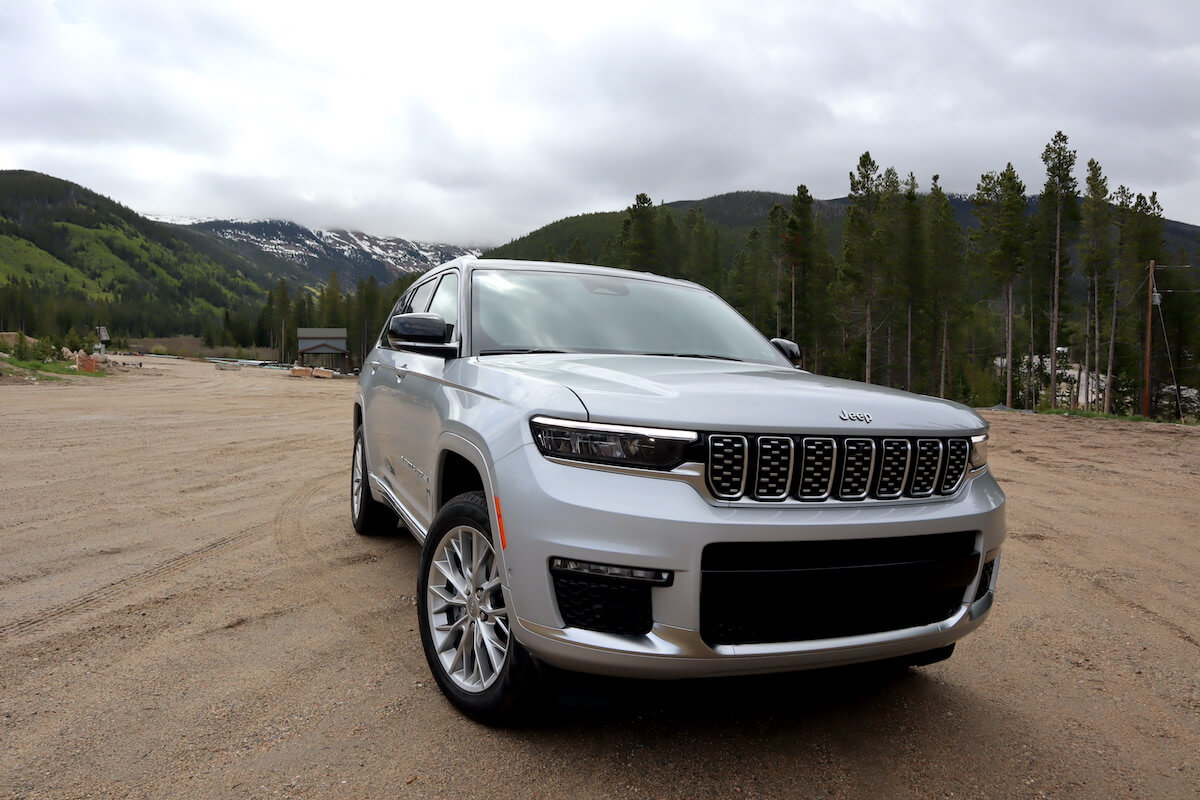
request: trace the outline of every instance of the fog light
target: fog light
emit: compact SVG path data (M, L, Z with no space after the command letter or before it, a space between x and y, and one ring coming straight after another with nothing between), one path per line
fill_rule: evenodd
M652 584L660 586L670 586L673 581L673 572L669 570L652 569L602 564L552 556L550 560L550 570L555 571L570 572Z

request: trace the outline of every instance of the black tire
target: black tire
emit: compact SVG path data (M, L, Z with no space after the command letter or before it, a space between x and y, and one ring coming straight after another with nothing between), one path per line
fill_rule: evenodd
M361 424L356 429L352 454L351 483L350 489L351 495L350 509L352 524L356 532L362 535L376 535L389 533L397 527L398 519L389 506L374 499L371 493L367 473L365 447L363 436L363 428Z
M500 579L499 551L492 539L488 505L482 492L460 494L445 504L436 517L424 543L418 575L417 606L422 645L430 669L441 691L464 715L491 726L510 726L527 720L535 705L537 668L532 658L513 636ZM457 571L458 585L448 578L446 570ZM470 580L466 597L457 587ZM476 567L464 569L463 561L470 560ZM495 653L503 643L503 655L498 658ZM491 614L491 609L503 609L501 614Z

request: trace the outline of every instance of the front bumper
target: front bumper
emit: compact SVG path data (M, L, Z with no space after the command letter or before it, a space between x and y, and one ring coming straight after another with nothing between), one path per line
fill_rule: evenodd
M1004 495L988 471L969 477L956 495L927 502L775 504L722 505L698 493L695 482L549 462L530 444L498 461L495 472L508 543L504 555L510 608L515 617L514 635L532 654L554 665L579 671L634 677L672 678L760 673L832 666L901 656L951 644L981 624L992 602L997 568L991 569L989 586L979 587L980 574L963 594L963 602L944 619L928 624L860 635L781 642L711 645L701 636L701 557L706 545L723 542L842 541L972 531L979 554L998 550L1005 536ZM548 564L552 557L673 571L672 585L651 589L653 624L647 634L621 635L563 625ZM818 607L801 612L822 613Z

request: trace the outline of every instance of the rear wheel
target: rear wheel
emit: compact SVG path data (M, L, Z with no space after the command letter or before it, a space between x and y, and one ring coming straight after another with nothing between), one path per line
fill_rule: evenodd
M465 715L490 725L507 725L521 721L532 707L535 669L532 659L511 633L513 616L507 607L502 584L500 555L492 540L487 503L483 493L473 492L456 496L445 505L434 520L424 544L418 580L418 616L423 647L429 666L442 692Z
M352 524L356 532L362 535L383 534L395 529L399 520L388 506L374 499L371 493L368 476L362 424L356 430L352 458L350 498Z

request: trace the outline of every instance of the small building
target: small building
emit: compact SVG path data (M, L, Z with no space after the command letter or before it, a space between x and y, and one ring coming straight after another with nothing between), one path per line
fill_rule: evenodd
M298 362L305 366L318 366L336 370L343 373L348 371L349 352L347 348L347 328L306 328L302 327L297 329L298 347Z
M106 353L106 348L111 342L106 326L95 326L93 330L98 340L97 344L93 345L93 351L102 354Z

